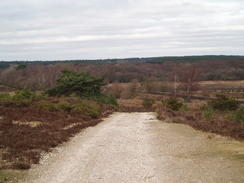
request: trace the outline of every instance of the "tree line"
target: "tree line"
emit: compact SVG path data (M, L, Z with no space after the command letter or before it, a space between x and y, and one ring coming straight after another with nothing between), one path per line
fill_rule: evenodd
M116 82L121 83L136 82L167 81L174 82L176 87L179 82L189 83L186 86L186 91L191 89L193 81L220 80L244 80L244 62L239 56L239 59L231 59L232 57L225 56L225 59L211 60L206 60L195 62L188 62L168 61L155 63L140 61L136 58L126 62L122 60L116 62L112 59L108 62L96 62L92 63L86 62L31 62L10 62L8 67L0 67L0 83L15 87L23 88L27 87L34 90L41 90L56 86L56 80L60 77L62 69L67 69L79 72L88 72L98 77L105 76L105 81L108 83L112 83Z

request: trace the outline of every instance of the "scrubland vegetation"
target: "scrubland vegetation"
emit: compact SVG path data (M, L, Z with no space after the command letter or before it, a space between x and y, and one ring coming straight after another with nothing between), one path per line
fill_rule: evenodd
M42 152L49 151L61 143L66 141L84 128L95 125L101 122L101 118L107 116L117 109L118 105L115 98L112 96L106 96L100 93L100 87L103 83L103 79L94 77L88 73L78 73L66 70L59 79L55 87L40 93L36 93L26 88L18 91L13 95L6 93L0 94L0 146L1 150L0 159L0 170L9 169L29 169L33 163L38 163ZM66 88L62 86L69 84ZM85 75L85 77L80 77L80 75ZM83 87L83 90L79 90Z
M205 105L201 105L197 107L187 107L187 105L182 103L184 102L179 99L173 97L166 99L159 103L154 106L158 116L158 119L163 120L169 122L177 123L181 123L189 125L196 129L214 133L235 138L239 140L244 140L244 106L242 106L235 100L220 94L216 96L216 99L210 100Z
M15 169L29 169L32 164L38 163L42 152L49 151L61 143L66 141L84 128L98 124L102 118L117 110L119 106L121 111L156 111L159 119L169 122L187 124L194 128L227 136L244 141L244 107L242 103L244 99L244 66L243 57L213 57L187 57L179 58L175 57L113 60L89 61L43 62L14 62L10 63L0 62L0 150L0 170Z

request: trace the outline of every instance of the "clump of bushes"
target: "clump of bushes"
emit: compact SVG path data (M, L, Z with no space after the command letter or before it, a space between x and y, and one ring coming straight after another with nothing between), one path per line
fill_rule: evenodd
M29 89L27 88L24 89L20 91L15 92L17 93L11 98L14 100L18 100L31 99L36 97L36 94Z
M27 88L24 89L16 92L15 95L11 96L10 97L9 93L6 93L0 94L0 101L19 101L32 99L37 97L36 94L29 89Z
M83 100L84 101L80 100L79 101L73 104L70 103L65 101L62 101L56 104L51 102L51 101L42 100L38 102L35 105L36 108L47 111L56 111L61 110L68 113L76 114L80 114L92 117L93 118L98 118L100 114L100 107L98 104Z
M143 107L147 108L148 109L152 108L152 107L155 102L156 101L152 98L147 97L143 98L143 104L142 102Z
M171 97L169 98L164 100L161 102L165 105L164 106L174 111L179 111L183 105L182 101L181 101L175 97Z
M217 110L222 110L220 111L229 110L237 110L238 108L238 102L235 100L231 98L229 98L226 96L221 94L217 94L215 99L208 101L208 105L214 109Z
M186 124L191 126L194 128L210 132L232 137L237 139L244 140L244 134L243 132L244 128L244 107L238 107L238 103L234 100L229 98L222 95L218 95L216 99L210 101L205 105L200 108L196 106L192 107L190 112L187 106L182 105L182 102L178 99L174 98L170 98L163 101L159 104L155 105L155 107L158 119L163 120L167 122L180 123Z

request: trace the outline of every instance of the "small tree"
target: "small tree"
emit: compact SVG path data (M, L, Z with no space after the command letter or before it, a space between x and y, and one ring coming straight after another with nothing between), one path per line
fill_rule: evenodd
M60 78L58 78L56 87L47 90L46 92L51 96L63 95L68 96L72 94L82 97L97 96L101 94L101 90L100 89L104 84L103 79L104 81L104 77L97 78L97 77L91 75L90 73L86 72L77 72L70 70L63 70Z
M182 71L181 71L177 69L178 70L173 70L173 71L170 76L169 81L171 81L172 88L173 90L172 92L174 97L176 97L180 86L180 82L182 75Z
M178 111L183 105L183 104L180 100L175 97L171 97L169 98L162 101L162 102L165 106L166 107L171 109L175 111Z
M184 72L182 81L183 89L184 87L186 92L187 98L188 99L189 99L192 91L194 88L194 87L198 86L196 85L196 81L198 74L198 70L194 67L192 67L190 68Z
M144 98L143 99L143 104L142 102L143 106L143 107L148 108L146 109L152 108L152 107L155 102L156 101L152 98L146 97Z
M25 64L19 64L16 68L16 70L19 70L24 69L28 66Z

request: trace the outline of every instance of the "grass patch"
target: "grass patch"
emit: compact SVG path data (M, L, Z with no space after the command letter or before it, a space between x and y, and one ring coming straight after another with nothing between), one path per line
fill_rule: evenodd
M244 162L244 154L237 154L239 155L235 155L235 158Z
M35 127L39 126L39 125L43 124L43 122L37 121L24 122L20 121L13 121L13 124L22 125L27 125L34 128Z
M0 182L3 183L11 182L13 183L17 183L18 181L19 180L24 177L25 173L25 172L18 170L6 169L8 170L0 170Z

